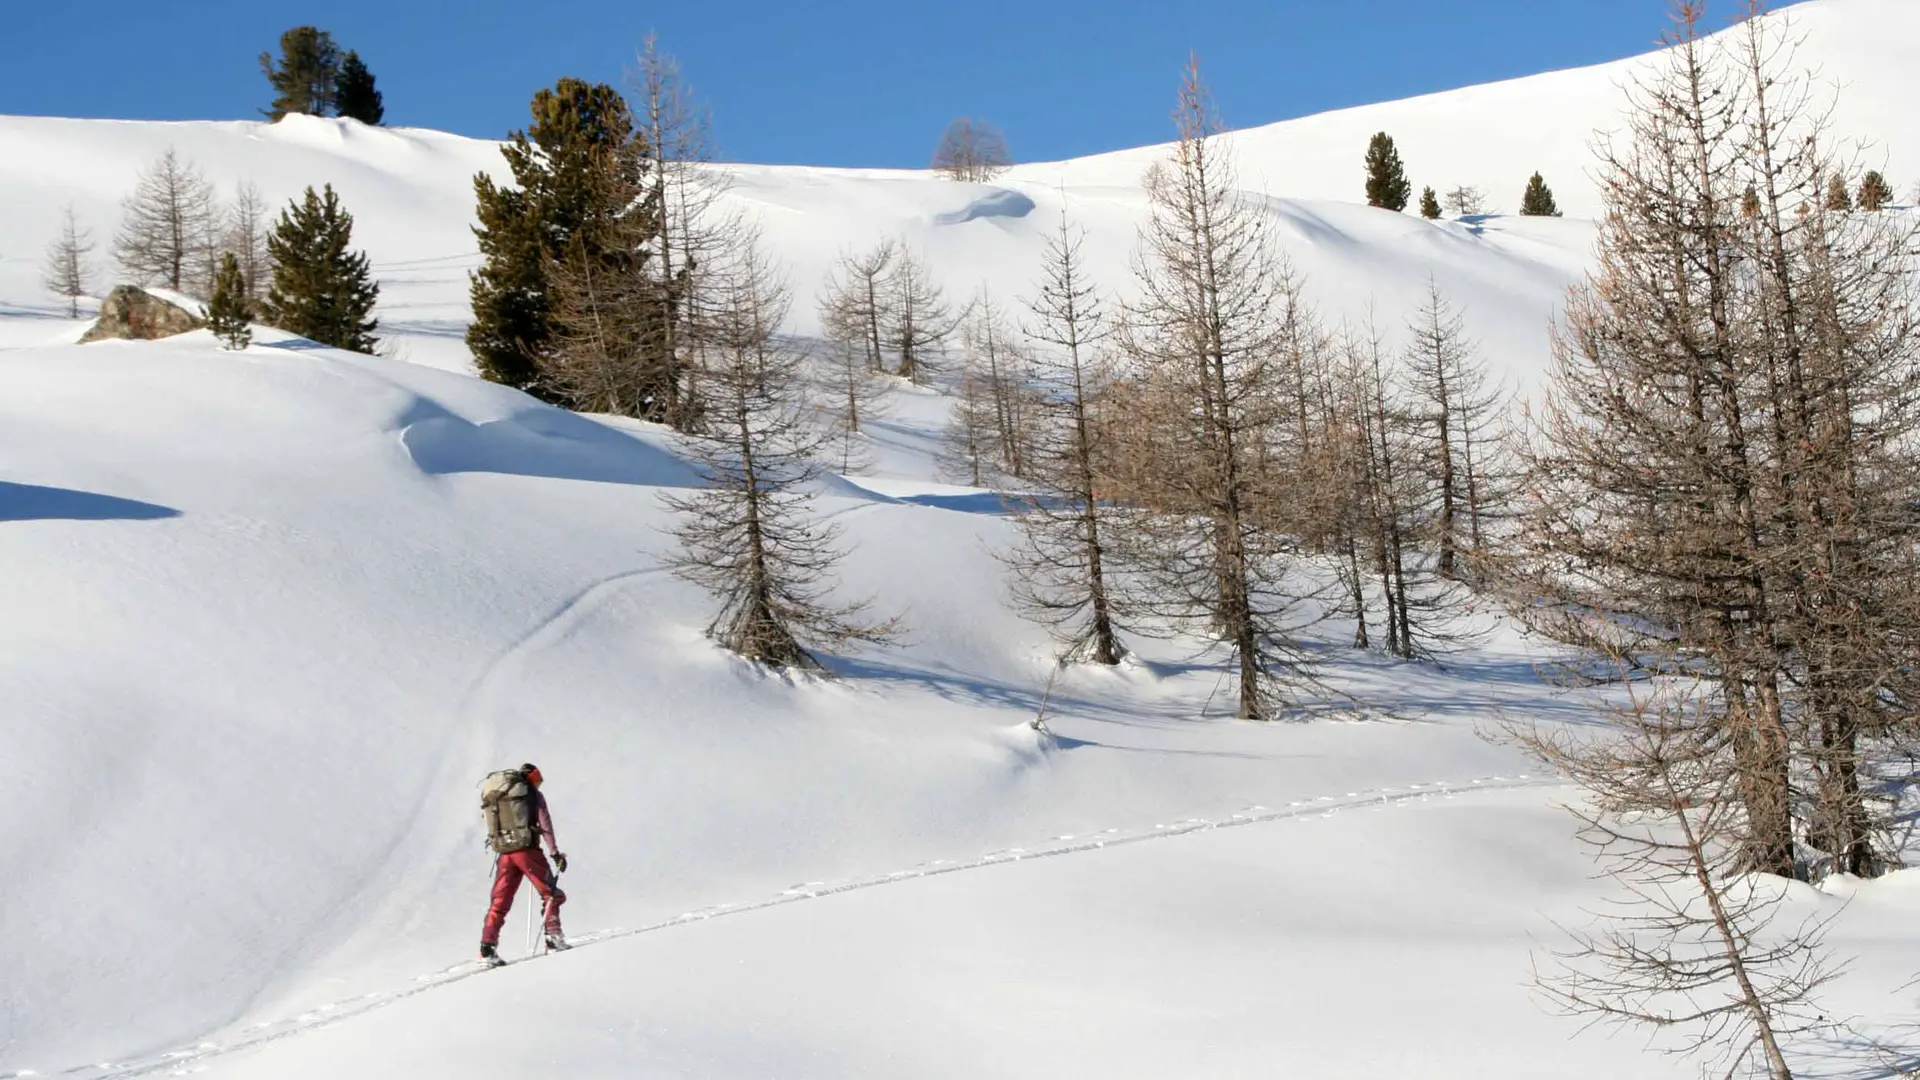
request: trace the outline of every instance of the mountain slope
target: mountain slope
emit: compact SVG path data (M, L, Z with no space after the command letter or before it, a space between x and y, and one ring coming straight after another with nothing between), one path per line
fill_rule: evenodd
M1335 619L1314 631L1334 684L1379 708L1298 725L1248 726L1219 716L1219 674L1196 640L1148 641L1126 669L1053 675L1051 642L1007 611L996 550L1012 531L993 498L937 484L931 454L949 401L933 390L899 387L872 472L831 479L819 500L854 550L838 592L905 619L903 647L837 659L835 681L769 676L720 654L702 637L710 602L667 572L663 493L693 482L669 436L645 425L571 415L463 375L472 174L502 168L494 143L295 116L277 125L0 119L0 787L15 810L0 849L0 1074L95 1078L200 1070L231 1076L1273 1075L1582 1078L1683 1075L1632 1040L1581 1039L1526 997L1528 949L1599 898L1551 786L1479 730L1504 715L1582 721L1587 708L1536 679L1542 647L1485 611L1486 640L1442 665L1401 665L1345 648L1352 629ZM1359 152L1374 128L1392 126L1413 165L1496 186L1528 152L1566 156L1603 117L1617 65L1336 114L1235 135L1243 169L1330 323L1374 314L1391 334L1433 275L1464 308L1473 334L1513 382L1537 379L1558 300L1586 265L1592 226L1576 219L1428 223L1355 205ZM81 329L37 285L39 253L69 200L104 242L137 170L171 145L225 188L250 178L275 202L322 181L338 186L380 277L392 358L347 355L264 330L238 355L199 332L162 343L71 345ZM759 221L800 296L794 331L816 329L808 301L837 252L904 235L953 293L1021 293L1062 210L1085 229L1099 280L1125 295L1148 150L1014 170L995 185L954 185L923 173L726 166L733 201ZM576 952L483 975L450 967L472 953L488 883L473 790L484 771L528 760L544 768L570 870L567 926L591 942ZM1794 9L1816 54L1858 82L1846 120L1902 139L1914 14L1886 0L1823 0ZM1837 924L1840 949L1867 955L1836 991L1835 1009L1890 1024L1908 1007L1899 987L1920 964L1912 873L1864 887ZM1836 913L1843 897L1796 889L1794 913ZM1053 735L1025 726L1046 698Z

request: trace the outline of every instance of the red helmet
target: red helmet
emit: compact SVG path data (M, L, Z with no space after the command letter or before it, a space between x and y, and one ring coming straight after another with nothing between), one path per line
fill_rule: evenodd
M542 782L542 775L538 767L530 763L526 763L521 767L521 771L528 782L538 789Z

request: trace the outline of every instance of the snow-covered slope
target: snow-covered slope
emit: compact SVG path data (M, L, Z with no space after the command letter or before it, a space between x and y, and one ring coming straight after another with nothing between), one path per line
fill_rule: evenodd
M1359 200L1367 138L1381 130L1393 135L1415 189L1427 185L1442 193L1461 185L1480 187L1494 212L1515 214L1528 177L1541 170L1569 216L1590 217L1599 211L1597 191L1590 180L1594 133L1619 131L1624 100L1620 90L1650 61L1643 57L1370 105L1235 131L1226 137L1247 185L1276 194L1311 200ZM1789 23L1796 46L1795 67L1816 74L1816 94L1833 94L1832 136L1842 145L1858 144L1865 167L1883 169L1904 196L1920 176L1920 114L1909 106L1913 94L1912 51L1920 36L1920 7L1909 0L1810 0L1769 16ZM1046 183L1132 185L1165 147L1144 147L1063 162L1021 166L1009 175ZM1264 103L1220 102L1228 123L1260 109ZM1664 5L1642 5L1649 20L1658 20ZM1649 21L1649 42L1663 27Z
M853 547L842 590L906 621L903 648L838 660L836 681L790 680L748 670L703 640L707 600L665 572L662 494L692 475L658 430L566 414L463 375L472 174L501 168L493 143L299 117L275 125L0 118L0 794L0 1074L93 1077L205 1071L226 1076L1028 1076L1603 1077L1685 1075L1630 1040L1581 1040L1525 992L1529 946L1596 896L1549 784L1476 730L1494 716L1583 716L1533 678L1535 646L1492 619L1488 641L1443 667L1395 665L1342 648L1349 628L1323 628L1332 676L1383 711L1263 728L1218 718L1219 673L1178 642L1146 643L1138 663L1114 673L1073 672L1051 689L1053 738L1025 727L1048 685L1050 644L1005 609L995 549L1010 533L994 499L936 485L927 449L946 400L906 387L879 428L880 467L832 484L821 501ZM1496 191L1527 146L1568 158L1610 108L1613 67L1293 122L1236 136L1250 183L1264 178L1278 230L1329 317L1401 322L1431 272L1461 304L1488 352L1519 382L1537 374L1557 299L1584 266L1592 229L1578 219L1428 223L1350 202L1366 136L1389 126L1421 182L1431 167ZM353 357L263 330L245 354L222 353L203 332L161 343L69 345L81 328L37 286L39 254L68 201L105 242L136 171L171 145L225 188L250 179L276 202L323 181L338 187L376 264L396 358ZM1021 292L1063 207L1085 228L1103 281L1125 289L1143 152L1017 169L996 185L956 185L915 173L730 166L733 199L760 221L804 299L839 251L904 234L952 291ZM488 883L473 786L490 767L540 762L567 852L573 953L482 975L451 966L472 953ZM1889 42L1915 39L1914 13L1887 0L1825 0L1796 9L1816 56L1854 81L1848 107L1897 150L1908 81ZM1912 1012L1914 881L1899 874L1856 897L1838 928L1842 950L1865 952L1834 1007L1886 1022ZM1800 890L1795 910L1836 910L1840 899ZM1583 207L1578 183L1554 179L1565 204Z
M0 698L8 708L0 780L13 810L0 858L19 871L0 882L0 1071L92 1078L200 1071L239 1077L1269 1075L1276 1061L1357 1080L1397 1066L1435 1077L1686 1075L1625 1041L1588 1040L1561 1057L1570 1029L1535 1008L1524 987L1531 943L1596 895L1555 801L1566 793L1477 732L1493 716L1582 716L1533 678L1534 647L1504 630L1444 667L1396 665L1342 648L1350 627L1323 628L1331 677L1382 712L1263 727L1220 717L1217 672L1177 643L1153 643L1124 671L1071 673L1052 689L1053 737L1026 728L1048 679L1049 645L1005 610L991 550L1009 537L993 502L901 476L836 484L822 501L856 550L843 587L908 620L903 648L838 660L836 682L769 677L716 652L700 635L708 604L663 571L660 495L689 476L654 430L568 415L463 376L316 348L270 333L238 355L199 333L168 341L0 351ZM567 851L568 928L587 943L566 955L483 975L468 965L488 883L473 794L485 770L529 759L541 763ZM1915 964L1909 881L1879 883L1842 929L1874 949L1839 1000L1877 1020ZM940 399L908 397L892 423L905 443L932 423ZM1803 890L1799 909L1836 911L1841 901ZM524 951L516 914L507 953Z

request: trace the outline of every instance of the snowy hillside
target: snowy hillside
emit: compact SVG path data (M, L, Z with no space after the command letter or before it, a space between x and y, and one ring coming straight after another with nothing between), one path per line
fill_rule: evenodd
M1693 1067L1543 1013L1528 991L1530 952L1600 895L1558 802L1571 794L1481 733L1502 716L1581 722L1589 714L1536 677L1542 646L1485 610L1486 640L1440 666L1353 652L1337 619L1314 632L1332 682L1375 705L1302 724L1246 725L1222 716L1219 674L1182 641L1151 642L1121 671L1073 671L1048 690L1052 643L1008 610L996 551L1013 533L996 497L937 484L929 449L949 402L930 390L898 388L875 469L830 481L821 502L855 550L839 589L904 620L902 647L835 659L835 680L767 676L716 651L703 636L708 599L666 573L663 494L693 482L671 439L651 426L568 414L464 374L473 173L502 170L494 143L295 116L276 125L0 118L0 789L12 814L0 845L0 1076L448 1077L1301 1076L1327 1080L1684 1077ZM1376 317L1397 328L1432 274L1455 299L1487 353L1518 383L1537 378L1558 299L1585 266L1593 229L1577 218L1430 223L1357 205L1360 153L1374 129L1395 132L1417 183L1480 183L1496 195L1543 167L1572 213L1592 208L1576 174L1588 133L1613 114L1618 64L1302 120L1235 135L1247 183L1264 188L1285 245L1329 319ZM250 179L276 204L311 182L336 185L379 274L392 357L358 357L264 330L238 355L199 332L162 342L72 345L82 326L38 286L39 256L69 201L105 247L136 172L171 146L225 189ZM951 291L1024 292L1062 207L1083 227L1103 283L1125 290L1147 150L1016 169L994 185L955 185L922 173L731 166L731 199L760 221L800 295L795 331L815 329L808 299L837 253L904 235ZM490 880L474 795L486 770L540 763L564 851L572 952L482 973L470 965ZM1795 9L1813 57L1850 83L1844 122L1884 137L1896 181L1915 141L1903 44L1920 39L1920 13L1894 0L1821 0ZM1858 960L1829 1001L1870 1031L1915 1020L1920 876L1908 870L1844 896L1796 887L1789 911L1840 915L1833 939ZM524 954L524 895L502 951ZM1052 735L1026 726L1048 694Z

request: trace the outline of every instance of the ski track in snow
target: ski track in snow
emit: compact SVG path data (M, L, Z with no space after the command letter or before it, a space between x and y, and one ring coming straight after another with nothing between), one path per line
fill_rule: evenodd
M1558 777L1519 774L1481 778L1462 783L1435 781L1292 800L1281 810L1255 805L1222 819L1190 818L1131 832L1109 829L1095 835L1059 835L1047 846L1003 849L968 861L934 860L909 869L832 884L811 882L795 885L771 897L752 902L717 904L637 928L609 928L569 938L575 948L666 930L679 925L752 912L863 889L1028 860L1076 854L1233 827L1293 819L1330 816L1346 810L1383 809L1468 793L1563 785ZM161 1074L183 1076L201 1070L193 1068L208 1061L315 1031L492 970L474 960L415 977L411 986L320 1005L294 1016L256 1023L224 1041L207 1039L156 1055L119 1062L98 1062L66 1068L50 1075L95 1080ZM49 1075L23 1069L0 1074L0 1080ZM537 954L508 963L508 967L553 954ZM588 589L595 592L611 580Z

